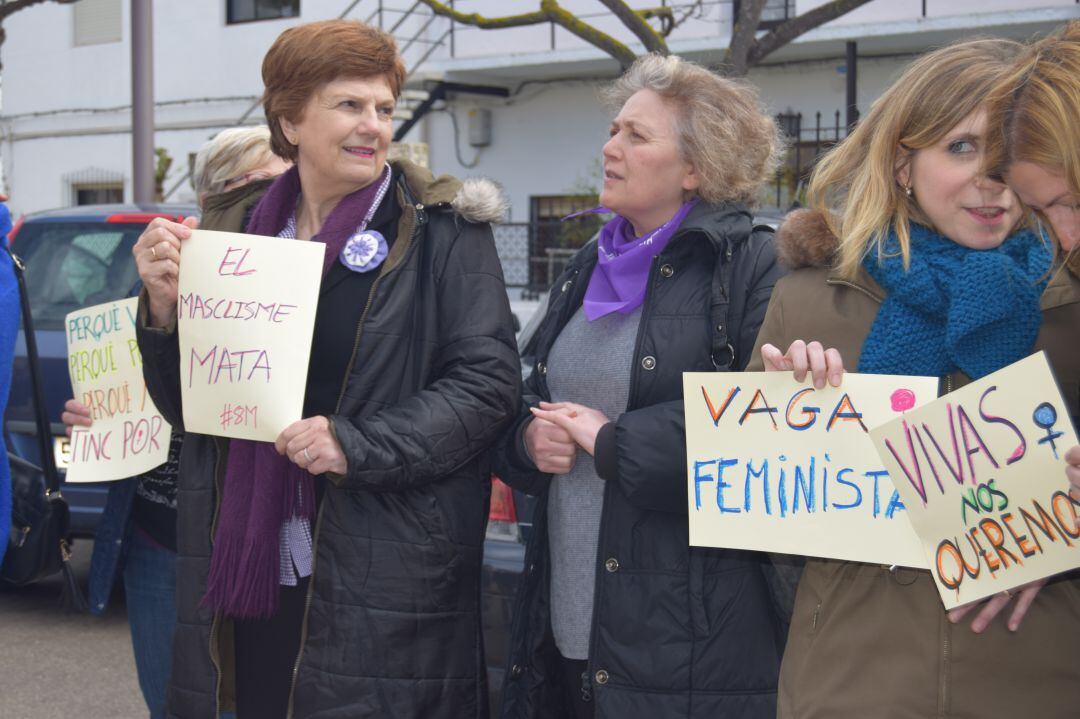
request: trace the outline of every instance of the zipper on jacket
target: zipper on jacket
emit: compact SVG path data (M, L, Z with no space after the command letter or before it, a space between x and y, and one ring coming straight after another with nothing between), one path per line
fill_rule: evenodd
M309 614L315 583L315 574L317 566L317 550L323 514L323 506L320 504L312 539L312 564L302 617L302 625L299 646L293 669L287 709L287 719L294 719L294 697L298 673L307 638ZM355 361L360 344L363 328L371 308L377 289L385 275L381 273L373 281L365 306L358 324L352 353L346 369L335 408L335 414L339 411ZM410 207L416 210L416 223L412 233L406 240L407 244L402 251L402 257L405 257L426 223L422 204L411 204Z
M587 667L586 670L582 672L581 679L581 689L582 701L589 704L592 700L592 695L591 676Z
M587 664L582 687L583 700L587 689L591 702L592 694L592 678L594 674L594 649L597 645L599 629L599 613L595 610L600 603L605 572L602 561L602 545L607 518L607 513L602 511L598 531L597 554L595 560L595 583L591 629ZM655 280L656 270L660 257L653 258L650 268L638 331L633 356L634 357L626 410L630 410L634 402L634 391L637 385L640 366L639 357L650 313L650 301ZM608 506L612 500L608 495L613 491L614 482L604 482L604 506Z
M941 718L947 715L949 704L949 666L951 650L951 628L947 620L943 620L942 667L940 674L939 701L938 714Z

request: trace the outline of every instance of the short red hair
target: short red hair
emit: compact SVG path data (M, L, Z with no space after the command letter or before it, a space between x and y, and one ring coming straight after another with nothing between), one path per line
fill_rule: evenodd
M300 121L304 107L319 88L337 79L385 77L396 99L400 94L406 73L393 36L359 21L329 20L295 26L283 32L270 48L263 60L262 71L264 85L263 104L274 153L285 159L296 162L298 148L287 140L281 127L281 120Z

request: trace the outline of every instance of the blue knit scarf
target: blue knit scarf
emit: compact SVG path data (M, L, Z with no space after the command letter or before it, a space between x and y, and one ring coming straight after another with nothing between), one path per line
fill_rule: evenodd
M911 268L905 272L895 231L886 238L881 260L875 251L864 260L864 267L888 293L864 343L858 369L862 373L943 376L959 369L975 380L1027 356L1031 351L1041 323L1040 299L1052 261L1050 246L1030 231L1016 233L994 250L970 250L919 224L911 226Z

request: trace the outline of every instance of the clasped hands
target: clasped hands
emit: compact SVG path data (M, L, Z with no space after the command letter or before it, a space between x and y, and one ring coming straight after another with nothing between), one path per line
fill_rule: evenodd
M598 410L571 402L541 402L539 407L531 408L533 418L525 429L524 440L528 454L541 472L553 474L567 474L574 467L578 447L594 456L596 438L600 429L611 420Z

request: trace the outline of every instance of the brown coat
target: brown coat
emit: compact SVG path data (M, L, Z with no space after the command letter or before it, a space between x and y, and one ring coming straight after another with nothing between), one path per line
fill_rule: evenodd
M780 680L778 719L984 719L995 717L1062 719L1080 717L1080 578L1058 579L1041 590L1018 632L1008 632L1001 614L981 636L970 631L969 620L954 626L948 620L929 572L841 561L809 559L800 582ZM785 350L794 339L815 340L839 350L848 369L857 367L862 347L885 293L864 270L853 280L843 279L830 268L837 241L817 214L801 210L789 217L777 236L780 259L795 271L777 284L748 370L761 370L760 346L768 342ZM1046 351L1074 417L1080 414L1080 280L1075 267L1057 270L1042 297L1043 323L1034 348ZM971 380L959 373L944 379L944 388L956 388Z

